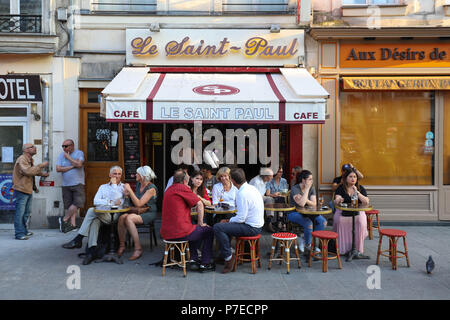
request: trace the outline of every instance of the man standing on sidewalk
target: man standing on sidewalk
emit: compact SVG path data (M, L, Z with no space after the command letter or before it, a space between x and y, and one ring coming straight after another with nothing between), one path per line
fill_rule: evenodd
M48 162L44 162L34 167L32 158L36 153L36 147L32 144L24 144L22 148L23 153L16 161L13 172L13 184L14 194L16 198L16 210L14 219L15 239L20 240L27 240L33 233L28 231L26 225L31 213L32 197L32 193L37 190L34 178L36 176L40 176L49 177L48 173L42 171L43 168L48 167Z
M58 157L56 165L56 171L62 173L62 190L64 207L67 211L64 217L60 217L60 231L66 233L76 228L76 216L78 209L83 207L85 202L85 178L83 164L84 166L84 154L81 150L75 149L73 140L68 139L63 142L62 146L63 150Z

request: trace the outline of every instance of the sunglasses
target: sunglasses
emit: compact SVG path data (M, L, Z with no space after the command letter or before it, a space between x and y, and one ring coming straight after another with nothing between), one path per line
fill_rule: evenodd
M71 146L71 144L69 145L62 145L62 148L66 148L70 146Z

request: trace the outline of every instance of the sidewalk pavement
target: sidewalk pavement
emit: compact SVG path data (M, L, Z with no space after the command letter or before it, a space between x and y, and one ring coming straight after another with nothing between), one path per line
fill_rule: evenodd
M321 261L315 261L310 269L302 257L302 268L298 269L296 263L291 263L291 273L286 275L286 266L274 263L271 270L267 270L271 238L269 233L264 232L261 245L262 267L256 274L250 274L250 264L239 265L236 272L224 275L220 273L224 265L218 265L216 271L204 273L189 272L185 279L181 270L167 268L165 277L161 277L161 267L148 265L161 259L163 252L162 241L158 238L158 246L150 252L148 234L140 234L145 251L138 261L128 261L133 249L128 249L122 258L123 265L107 262L82 265L78 255L83 249L64 250L61 245L76 236L76 230L65 234L53 229L30 230L35 234L27 241L14 240L14 230L0 229L0 299L49 299L77 300L82 299L136 299L213 300L301 300L314 299L323 300L420 299L450 299L450 226L402 226L398 228L406 231L411 267L407 268L405 259L400 259L398 271L392 270L389 259L382 256L380 264L380 289L369 289L367 283L374 284L376 275L367 267L376 264L376 252L379 240L377 230L373 240L365 239L365 253L371 260L355 260L349 263L342 259L343 269L338 269L336 260L330 260L328 273L322 273ZM426 274L425 263L431 254L436 264L433 274ZM78 273L80 288L76 289ZM383 240L384 248L388 246L387 240Z

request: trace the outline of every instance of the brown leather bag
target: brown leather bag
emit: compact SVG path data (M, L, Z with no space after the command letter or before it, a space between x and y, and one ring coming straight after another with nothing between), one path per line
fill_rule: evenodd
M143 207L130 207L130 209L128 213L132 213L140 215L148 211L149 209L148 205Z

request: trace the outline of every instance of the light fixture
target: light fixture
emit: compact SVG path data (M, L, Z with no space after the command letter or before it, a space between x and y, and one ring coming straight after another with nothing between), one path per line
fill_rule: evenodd
M308 72L315 78L317 78L318 75L317 74L316 68L313 66L312 66L308 68Z
M37 103L31 103L31 114L35 116L34 117L35 121L39 121L41 118L42 117L38 114L37 107Z
M278 24L272 24L270 28L270 32L273 33L280 33L280 25Z
M152 32L160 32L160 27L159 23L152 23L150 26L149 30Z

